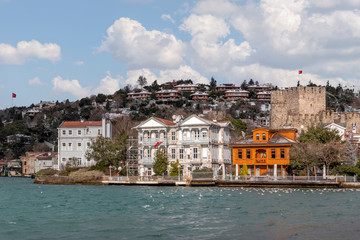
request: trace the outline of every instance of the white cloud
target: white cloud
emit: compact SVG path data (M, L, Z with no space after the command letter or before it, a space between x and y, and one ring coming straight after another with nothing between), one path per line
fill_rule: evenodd
M161 16L161 20L162 19L165 21L170 21L171 23L175 23L174 19L172 18L170 14L164 14Z
M80 84L78 80L65 80L61 78L63 77L57 76L52 80L53 86L53 90L57 92L68 92L72 94L74 96L78 98L80 98L90 96L91 90L90 92L89 88L83 88Z
M52 43L48 43L42 44L36 40L32 40L28 42L24 41L18 42L16 47L8 44L0 43L0 64L4 64L23 65L28 61L33 58L45 59L50 60L54 62L60 60L61 56L61 49L59 45Z
M28 85L43 85L43 84L40 79L39 77L34 77L36 78L30 79L28 83L30 84Z
M147 84L151 84L155 79L159 84L167 82L174 80L178 80L182 79L184 80L191 79L195 83L205 83L205 84L209 83L209 80L193 69L190 66L184 65L176 69L172 69L160 70L158 74L153 73L148 69L141 69L129 71L127 73L127 78L125 83L136 87L139 76L144 76L147 80Z
M108 72L106 77L100 80L100 84L99 85L94 91L94 93L112 94L116 91L120 89L119 84L122 79L121 77L119 78L112 78L110 72Z
M126 18L120 18L119 20L115 21L113 25L108 28L106 39L99 48L100 51L106 51L112 54L114 58L122 62L126 63L129 68L170 68L177 67L184 62L183 57L185 53L185 45L181 40L177 40L174 35L161 32L156 30L148 31L137 21Z
M234 14L238 11L238 5L227 0L206 0L202 1L199 1L191 11L197 14L210 14L215 16L228 17Z
M76 61L74 64L74 65L79 66L84 66L85 65L84 61Z

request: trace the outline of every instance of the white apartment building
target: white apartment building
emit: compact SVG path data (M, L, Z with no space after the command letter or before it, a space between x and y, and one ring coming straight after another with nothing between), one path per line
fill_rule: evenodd
M162 148L167 154L169 163L178 160L183 167L183 172L186 177L195 169L200 169L205 167L213 169L213 172L217 172L220 168L225 176L225 169L229 169L232 164L232 159L231 150L228 146L231 141L230 130L234 128L230 122L218 122L205 119L195 115L193 115L185 119L176 123L174 122L154 117L144 121L134 128L138 131L138 144L139 148L138 161L139 172L141 176L149 176L154 174L153 167L156 151Z
M111 122L104 119L101 121L64 121L58 128L58 165L53 167L56 169L60 169L66 166L68 161L75 158L79 167L87 167L91 166L95 164L94 160L87 160L85 155L92 142L96 140L100 136L106 137L112 139L112 133Z

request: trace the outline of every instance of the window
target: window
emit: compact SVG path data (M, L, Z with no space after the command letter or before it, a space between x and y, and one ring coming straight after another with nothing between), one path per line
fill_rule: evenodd
M98 129L98 135L101 135L101 129Z
M78 130L78 135L81 135L81 130Z
M175 159L176 157L176 149L172 148L174 149L171 149L171 159Z
M62 150L66 150L66 143L62 143Z
M171 132L171 140L174 141L176 140L176 132L172 131L174 132Z
M68 150L72 150L72 143L68 143Z
M184 149L179 149L179 157L181 160L184 159Z
M266 138L266 134L264 132L262 135L262 140L264 140L265 142Z
M150 168L149 167L147 172L148 176L151 176L152 174L152 169Z
M285 158L285 149L280 149L280 158L283 159Z
M257 132L256 136L256 140L260 140L259 134Z
M276 157L276 150L275 149L271 149L271 158L275 159Z
M62 135L66 135L66 130L62 130Z
M207 137L207 133L208 132L204 131L202 133L202 138L206 138Z
M242 159L242 150L240 148L238 151L238 159Z
M62 161L66 161L66 158L62 158Z
M194 133L195 139L199 139L200 135L200 131L199 130L195 130Z
M251 154L250 149L248 149L246 150L247 158L248 159L252 158L251 157Z
M198 159L198 148L193 148L193 159Z
M69 135L72 135L72 130L69 130Z
M87 147L90 147L91 143L89 142L87 142Z
M79 143L77 145L77 150L81 150L81 145L83 144Z

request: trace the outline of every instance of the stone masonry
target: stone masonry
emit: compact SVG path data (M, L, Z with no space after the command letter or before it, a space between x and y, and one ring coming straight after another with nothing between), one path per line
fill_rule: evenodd
M326 91L325 87L294 87L284 90L273 91L271 97L270 127L273 129L284 128L294 128L298 129L298 133L305 131L311 126L315 126L320 124L341 123L346 123L346 130L350 132L360 132L360 116L359 112L339 113L331 111L326 111Z

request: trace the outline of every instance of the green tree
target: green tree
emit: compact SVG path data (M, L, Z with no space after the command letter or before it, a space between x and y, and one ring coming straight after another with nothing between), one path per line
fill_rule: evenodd
M180 164L178 160L175 161L177 162L171 162L170 165L170 176L179 176L179 171L180 173L183 169L183 168Z
M106 98L107 99L106 95L105 95L101 93L99 93L96 97L95 99L96 103L101 103L105 102Z
M217 86L217 82L212 76L210 83L209 90L211 91L215 91Z
M164 174L166 172L168 164L168 160L166 155L163 149L158 149L155 156L155 162L153 166L154 171L156 175L160 176Z
M307 132L303 133L300 134L299 140L300 142L317 143L327 143L331 141L341 141L341 137L339 135L337 130L336 129L332 129L326 128L322 126L311 126L308 130Z
M247 124L241 120L239 119L235 119L231 117L229 118L226 119L226 120L231 122L234 127L234 129L237 135L239 135L243 132L245 132L247 128Z
M246 164L244 164L241 170L240 174L241 176L245 176L248 175L248 169Z

